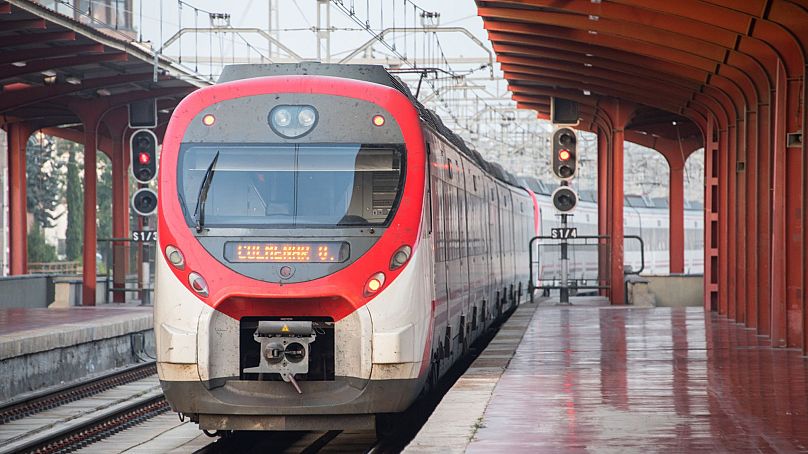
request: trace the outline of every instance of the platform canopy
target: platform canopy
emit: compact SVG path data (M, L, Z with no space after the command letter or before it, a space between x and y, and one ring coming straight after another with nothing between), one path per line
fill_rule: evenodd
M207 85L207 81L162 58L155 60L153 52L147 45L133 41L132 36L104 25L75 20L28 0L0 0L0 113L4 123L24 121L34 130L55 126L80 125L82 121L75 106L83 101L105 99L110 107L134 100L153 97L163 99L163 107L170 107L195 88Z
M778 58L793 71L803 72L799 65L804 50L800 46L808 43L808 15L805 1L737 0L707 1L623 0L496 0L478 1L479 11L515 100L523 107L534 109L546 116L549 112L549 96L557 96L582 103L584 121L591 124L595 120L602 97L617 98L644 106L626 128L671 138L700 134L693 118L702 122L711 110L723 116L743 113L756 94L759 100L769 94L763 91L772 82L763 69L774 70Z

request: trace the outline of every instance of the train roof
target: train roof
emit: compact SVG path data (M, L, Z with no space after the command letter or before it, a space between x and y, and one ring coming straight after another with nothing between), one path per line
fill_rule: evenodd
M394 88L407 96L417 109L422 119L488 173L501 181L517 187L522 186L516 176L504 169L501 165L487 161L475 150L469 147L462 138L445 126L441 118L433 111L423 106L412 93L407 85L401 79L386 71L382 65L371 65L337 64L313 62L295 63L249 64L226 65L217 82L221 83L244 79L268 76L297 75L313 75L328 76L352 79L370 82Z

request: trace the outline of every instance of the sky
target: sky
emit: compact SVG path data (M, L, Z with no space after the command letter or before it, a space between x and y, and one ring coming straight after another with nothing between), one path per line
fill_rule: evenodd
M492 80L489 69L479 69L480 62L487 62L487 52L462 33L443 33L438 35L439 47L433 36L420 32L387 35L387 45L395 45L397 54L421 60L421 65L436 66L461 74L475 68L464 84L480 88L460 91L455 80L440 80L424 86L420 100L430 100L429 107L437 111L448 125L476 147L487 159L499 162L514 173L529 174L545 179L553 179L549 172L549 136L553 125L536 119L535 112L515 109L503 80ZM331 48L332 61L338 61L359 46L372 39L372 34L390 27L419 27L422 21L414 13L414 4L421 10L439 13L439 19L432 23L441 27L463 27L490 49L490 44L473 0L341 0L340 4L330 2ZM181 28L211 27L209 13L229 13L229 26L267 30L269 26L269 0L134 0L133 17L135 28L141 31L144 41L151 41L153 47L160 48ZM163 53L181 60L189 68L215 79L222 65L231 62L260 62L261 56L271 56L267 39L256 33L244 32L237 35L205 31L197 34L190 33L164 47ZM275 0L278 15L276 37L293 52L305 59L317 59L317 35L312 29L317 23L317 0ZM648 162L642 169L631 169L626 183L628 191L647 192L657 197L667 194L667 165L653 152L634 145L627 147L627 162ZM593 150L582 150L583 163L578 184L582 189L594 189L596 164ZM373 54L380 62L395 56L389 48L376 43ZM699 198L701 191L699 180L688 191L688 198ZM699 174L702 165L694 161L691 173ZM494 63L493 76L502 77L498 65ZM474 103L464 100L475 96L483 101ZM445 65L441 53L454 64ZM471 63L458 63L464 59L477 59ZM355 17L349 17L344 11L354 11ZM321 60L325 60L325 49L321 48ZM412 82L418 76L404 75ZM207 62L212 59L217 61L212 67ZM518 119L509 122L505 117Z

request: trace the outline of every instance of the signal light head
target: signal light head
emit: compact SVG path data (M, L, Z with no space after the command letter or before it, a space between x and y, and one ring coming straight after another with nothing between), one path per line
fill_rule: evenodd
M563 180L568 180L574 177L577 169L576 141L576 137L573 130L565 127L557 130L553 135L552 148L552 172L559 178Z
M132 174L139 183L147 183L156 177L157 171L157 152L158 142L157 138L151 130L145 129L141 129L134 132L130 139L131 155L131 168Z
M573 211L577 205L578 199L577 193L571 188L567 186L561 186L554 191L552 195L552 202L557 211L561 213L568 213Z

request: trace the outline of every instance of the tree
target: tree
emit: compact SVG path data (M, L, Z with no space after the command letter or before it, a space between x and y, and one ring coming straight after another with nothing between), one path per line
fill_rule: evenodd
M66 190L65 195L68 215L66 235L66 251L67 259L71 261L77 260L81 260L82 254L83 206L83 193L81 181L79 176L80 166L76 158L77 145L69 142L65 142L68 148L69 157L67 167Z
M39 223L35 222L27 236L28 257L28 261L32 263L53 262L57 260L55 247L47 243Z
M112 165L108 157L102 153L98 154L98 175L97 198L98 209L97 210L97 238L112 238Z
M61 200L61 191L63 178L62 173L63 164L56 158L54 144L39 133L30 137L27 144L26 155L27 201L27 211L32 213L36 222L43 228L50 228L54 226L54 221L65 213L55 213Z

